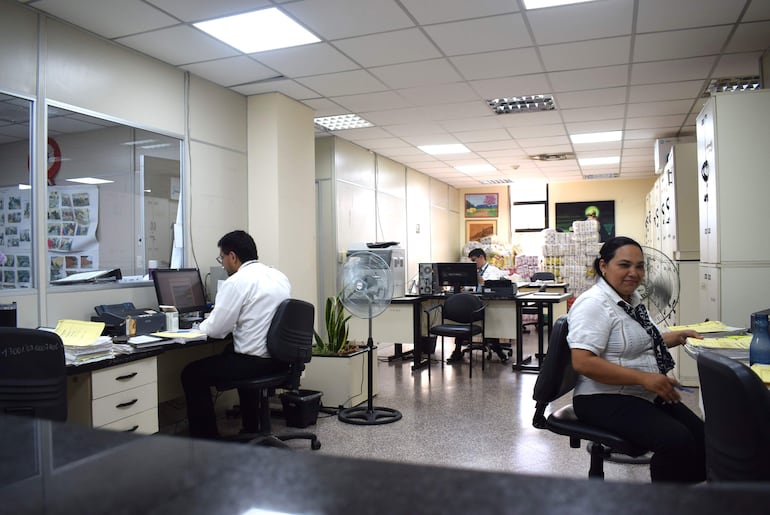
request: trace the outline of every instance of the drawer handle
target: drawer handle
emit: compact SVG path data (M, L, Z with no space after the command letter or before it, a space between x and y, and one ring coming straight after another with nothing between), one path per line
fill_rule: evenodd
M136 372L135 372L121 376L116 377L115 380L121 381L122 380L126 380L130 379L134 377L139 373Z
M138 402L138 399L134 399L134 400L123 403L116 405L116 408L124 408L129 407L133 405Z
M139 427L139 425L136 425L131 428L124 431L125 432L132 432L136 431Z

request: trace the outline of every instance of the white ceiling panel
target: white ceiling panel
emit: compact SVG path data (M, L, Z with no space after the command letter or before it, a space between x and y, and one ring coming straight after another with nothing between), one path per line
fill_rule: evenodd
M398 89L455 82L460 82L462 78L446 59L433 59L425 61L421 61L371 68L370 71L384 83L391 88Z
M721 56L712 74L712 77L722 77L757 76L760 74L761 52L755 52L753 53L727 54Z
M551 89L546 76L542 73L522 76L470 81L469 83L482 99L491 99L515 96L523 96L545 94L551 93Z
M218 0L214 3L209 0L146 0L147 3L154 5L174 16L186 22L195 22L257 10L263 8L273 6L268 0ZM124 0L119 0L122 4Z
M540 47L540 52L547 71L555 71L606 66L624 64L628 62L630 51L631 37L618 37L570 43L549 45Z
M728 1L720 0L644 0L639 3L637 19L637 30L641 33L726 24L733 23L737 21L744 4L744 0L732 0Z
M333 101L342 106L347 108L350 112L359 113L367 111L392 109L409 107L410 105L403 97L392 91L383 91L364 94L332 97Z
M281 6L297 20L319 36L326 39L331 40L406 28L414 25L407 15L393 0L367 0L367 2L342 0L302 0L304 1L286 3Z
M543 67L535 50L532 46L531 48L526 48L452 57L450 61L454 64L465 79L470 80L496 78L514 75L524 75L542 72Z
M424 28L428 35L446 55L450 56L494 51L499 50L531 46L532 42L520 14L510 14L491 17L428 26Z
M345 71L357 69L358 65L327 43L317 43L315 44L305 45L251 54L253 58L278 71L286 76L299 77Z
M365 70L356 70L354 71L348 71L335 74L327 74L301 78L296 81L301 84L320 93L324 96L331 97L381 91L389 89Z
M715 55L708 57L704 57L645 63L636 63L631 66L631 84L648 84L666 82L683 81L708 78L709 73L717 58Z
M616 66L557 72L553 72L547 73L555 92L560 92L603 88L607 87L622 86L626 84L628 79L628 65Z
M509 13L518 11L518 4L509 0L478 0L462 2L448 2L444 0L401 0L401 2L420 24L432 24L471 18Z
M268 68L245 56L238 56L230 58L218 59L201 63L197 63L188 65L183 65L182 68L213 82L220 84L232 81L229 86L259 81L278 76L276 72Z
M527 15L534 33L534 37L538 45L542 45L626 35L631 33L633 17L634 2L630 0L599 0L592 2L565 6L558 8L550 8L528 11Z
M763 22L747 23L739 25L725 51L732 53L737 52L762 51L770 46L770 21L761 21Z
M711 27L639 35L635 39L633 62L638 62L664 60L693 57L718 54L725 43L731 30L730 26Z
M437 58L441 55L434 46L423 34L419 29L415 28L358 37L335 41L334 45L343 52L364 67L372 67Z
M235 49L216 40L204 33L194 28L183 25L176 26L126 37L117 38L116 42L145 53L149 53L171 64L181 65L240 55Z

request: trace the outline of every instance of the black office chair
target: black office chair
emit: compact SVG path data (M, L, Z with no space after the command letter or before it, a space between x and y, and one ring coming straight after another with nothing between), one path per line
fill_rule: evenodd
M705 418L705 430L707 477L709 481L770 481L770 393L760 378L744 364L714 352L703 351L696 356Z
M65 359L63 343L57 333L33 329L0 327L0 410L7 414L20 415L59 421L67 421L67 393Z
M482 371L485 366L485 355L488 350L484 342L484 329L485 307L480 298L470 293L455 293L447 297L443 304L439 304L427 311L439 309L441 313L441 323L429 328L429 333L441 337L441 354L442 368L444 364L444 337L452 337L467 342L467 347L462 351L469 353L470 360L469 377L472 377L473 361L473 350L482 350ZM473 342L473 336L481 334L482 342Z
M580 448L580 441L585 440L589 442L590 459L589 478L604 478L603 464L605 459L609 458L610 451L636 457L644 455L648 450L631 443L619 436L605 430L582 422L577 419L571 404L558 409L546 417L545 412L548 404L568 393L575 387L578 375L571 366L571 350L567 342L568 327L566 315L555 320L549 340L549 347L536 382L533 397L536 402L536 410L533 420L533 426L539 429L546 429L557 434L569 436L571 448Z
M535 316L535 320L528 322L522 322L522 333L530 333L526 326L534 326L538 333L542 331L547 322L544 315L542 306L535 303L527 302L522 303L522 315L531 315ZM531 278L531 282L546 281L555 281L555 275L551 272L534 272ZM541 359L541 356L536 356L540 359Z
M301 375L307 362L311 361L314 323L314 308L312 304L298 299L285 299L278 307L273 317L267 336L267 346L272 358L286 363L286 370L254 378L223 382L216 385L217 390L222 391L239 388L258 390L258 405L259 435L239 435L239 440L246 440L250 443L278 447L287 447L284 441L296 439L307 439L311 441L311 449L320 450L321 444L313 432L293 432L279 435L271 434L270 406L269 401L270 395L278 388L295 391L299 388Z

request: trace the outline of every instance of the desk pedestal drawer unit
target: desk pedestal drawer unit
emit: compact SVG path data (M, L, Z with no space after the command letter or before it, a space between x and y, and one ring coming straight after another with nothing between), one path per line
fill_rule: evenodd
M68 383L68 421L101 428L149 434L158 432L158 390L156 357L149 358L70 377Z

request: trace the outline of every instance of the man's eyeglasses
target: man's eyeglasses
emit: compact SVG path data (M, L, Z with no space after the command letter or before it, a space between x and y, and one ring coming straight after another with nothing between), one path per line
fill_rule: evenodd
M223 255L222 257L221 255L216 258L217 263L221 265L223 262Z

